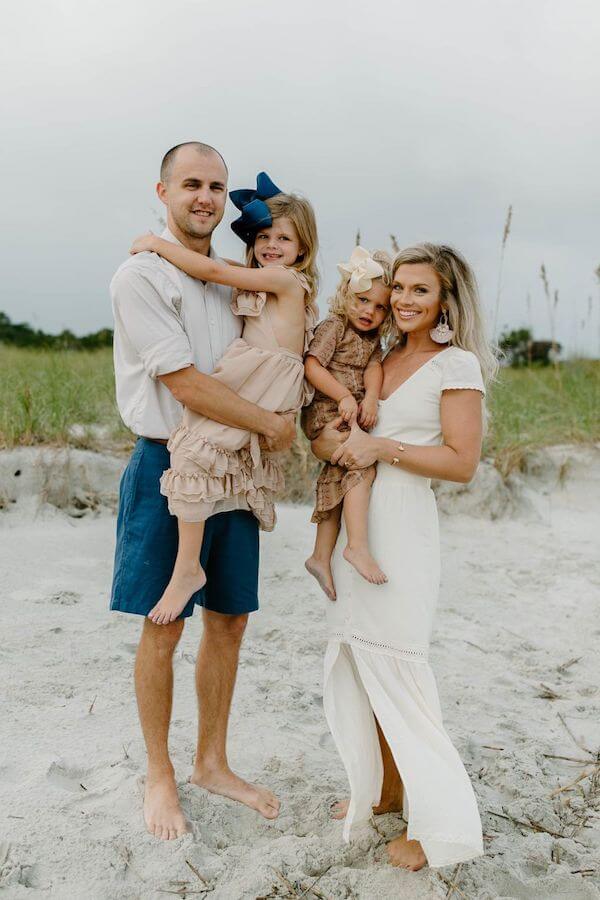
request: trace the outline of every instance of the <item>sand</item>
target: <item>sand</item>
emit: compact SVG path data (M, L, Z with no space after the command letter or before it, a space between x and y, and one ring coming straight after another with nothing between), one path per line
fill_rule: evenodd
M176 691L171 743L184 807L195 831L171 844L159 843L144 832L140 809L144 755L130 679L141 620L107 611L115 524L113 509L121 460L80 452L25 450L0 453L0 563L3 610L0 676L4 688L0 769L0 896L14 898L76 898L80 900L211 896L215 900L297 897L417 900L449 896L446 879L457 883L451 897L583 900L600 897L600 785L594 755L600 745L599 592L600 448L564 448L528 456L525 473L503 482L491 465L483 465L474 487L439 486L444 579L431 654L447 725L473 780L484 822L486 856L462 867L407 873L386 865L384 844L403 827L397 817L386 816L360 829L349 847L341 842L341 824L328 819L329 803L346 793L346 779L322 714L323 597L301 566L313 539L308 507L280 507L278 529L262 540L261 610L251 621L243 648L230 730L230 762L240 772L273 788L283 800L280 819L268 823L250 810L187 785L195 738L194 660L201 629L200 615L189 621L175 659ZM553 791L583 775L579 785L552 797Z

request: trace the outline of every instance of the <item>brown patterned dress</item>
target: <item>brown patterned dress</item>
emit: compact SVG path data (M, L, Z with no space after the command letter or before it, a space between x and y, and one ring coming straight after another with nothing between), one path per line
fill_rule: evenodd
M360 403L365 396L364 372L369 362L381 359L381 348L378 334L360 334L339 315L332 314L318 325L306 354L313 356L342 384L349 389L356 401ZM328 518L332 510L338 506L347 492L364 478L371 468L349 471L340 466L325 463L317 481L316 490L316 502L311 521L317 523ZM301 423L304 432L309 440L314 440L325 425L339 415L337 402L316 390L313 401L302 410Z

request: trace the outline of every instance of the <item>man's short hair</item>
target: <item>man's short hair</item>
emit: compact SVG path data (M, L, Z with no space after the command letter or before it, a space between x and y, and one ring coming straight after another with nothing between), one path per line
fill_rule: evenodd
M160 179L163 184L167 181L171 173L175 160L176 155L180 148L188 146L194 147L200 155L209 155L213 153L217 154L222 160L228 175L228 168L223 157L220 152L210 145L201 142L193 141L188 141L176 145L167 151L162 160L160 171Z

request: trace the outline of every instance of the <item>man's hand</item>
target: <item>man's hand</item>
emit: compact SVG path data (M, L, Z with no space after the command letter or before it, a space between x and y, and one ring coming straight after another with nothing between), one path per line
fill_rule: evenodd
M311 446L312 453L319 459L323 461L330 461L331 457L335 450L343 444L347 438L349 433L348 431L340 432L338 427L343 424L343 418L339 416L324 427L316 439L312 441Z
M274 434L266 435L262 435L260 439L260 445L266 452L277 452L286 451L290 449L296 437L296 418L294 413L287 413L278 415Z

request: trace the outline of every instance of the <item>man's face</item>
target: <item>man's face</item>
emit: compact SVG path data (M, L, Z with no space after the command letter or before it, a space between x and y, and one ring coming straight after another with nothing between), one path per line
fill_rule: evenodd
M209 237L223 217L227 196L227 173L224 163L217 153L200 154L194 147L182 147L177 153L170 173L165 183L159 183L157 187L158 196L167 208L170 228L174 225L187 239L195 240Z

